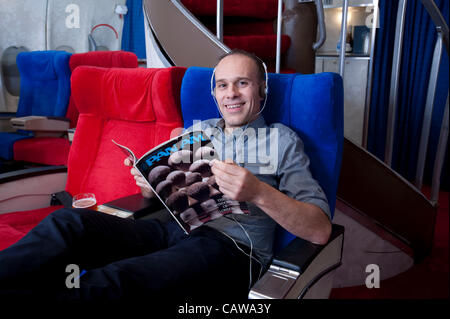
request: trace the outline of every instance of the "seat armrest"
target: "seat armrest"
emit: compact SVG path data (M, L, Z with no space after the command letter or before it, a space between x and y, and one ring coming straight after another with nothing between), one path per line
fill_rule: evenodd
M36 135L47 136L55 135L59 134L64 133L69 129L70 125L70 120L66 118L62 117L31 116L27 116L25 117L14 118L10 120L12 126L16 129L35 131Z
M49 206L52 194L64 190L67 177L67 166L48 166L46 167L40 167L21 170L0 174L0 213L41 208Z
M281 267L298 272L302 274L318 254L322 251L325 246L336 238L344 233L344 227L333 223L331 235L326 245L322 245L314 244L298 237L293 240L274 257L272 264L276 266Z
M296 238L278 254L274 258L268 270L256 284L252 288L249 294L249 299L298 299L303 298L310 288L323 277L341 264L343 244L344 228L339 225L333 224L331 234L327 244L323 245L314 244L300 238ZM324 297L328 295L330 291L323 293Z
M61 173L67 173L67 166L60 165L62 166L48 166L31 168L13 171L5 173L0 174L0 185L10 182L27 178L34 177L42 176L50 174Z
M150 198L146 198L142 196L139 192L138 194L131 195L120 198L103 204L98 206L96 210L111 214L121 217L138 219L146 216L160 211L164 209L163 205L157 197ZM169 214L168 212L165 213Z

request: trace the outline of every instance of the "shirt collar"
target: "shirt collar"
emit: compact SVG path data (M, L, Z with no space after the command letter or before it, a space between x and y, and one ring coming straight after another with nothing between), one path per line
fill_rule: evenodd
M241 126L240 128L243 130L247 128L254 128L254 129L266 127L267 125L262 115L259 115L257 118L246 126L246 125ZM225 122L223 118L218 118L214 125L215 127L220 129L223 131L225 127Z

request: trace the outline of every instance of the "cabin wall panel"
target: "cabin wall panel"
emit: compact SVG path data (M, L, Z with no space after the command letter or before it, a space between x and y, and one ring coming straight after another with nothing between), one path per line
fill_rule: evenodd
M47 0L0 0L0 59L2 59L4 51L10 47L18 47L25 46L29 51L38 50L46 50L46 45L45 28ZM19 98L7 92L4 86L4 77L0 68L0 112L16 112Z
M118 0L114 1L108 0L48 0L47 39L48 45L48 49L55 49L63 47L69 47L73 49L72 53L80 53L89 51L89 45L88 36L94 26L101 24L107 24L114 28L118 34L118 39L115 33L111 28L105 26L101 26L97 28L92 32L92 36L99 47L110 50L120 50L121 46L122 32L124 19L114 12L117 4L125 5L126 0ZM69 10L65 12L69 5L76 5L79 9L79 26L74 26L72 16L77 13Z
M25 47L28 51L47 50L64 50L74 53L88 52L90 50L88 36L94 26L101 24L109 24L117 33L117 35L110 27L100 26L93 31L92 35L100 50L121 50L121 45L124 17L115 13L116 5L126 5L126 0L0 0L0 59L8 47ZM1 70L2 64L0 60L0 113L8 112L13 113L17 112L18 97L11 94L5 89L5 78ZM7 124L9 117L0 119L0 131L10 130ZM79 25L74 25L73 14L79 15ZM69 5L75 5L79 10L75 13Z
M56 173L54 174L50 174L25 178L1 184L0 185L0 214L16 211L21 211L41 208L50 206L51 194L58 192L63 191L65 187L67 178L67 173Z

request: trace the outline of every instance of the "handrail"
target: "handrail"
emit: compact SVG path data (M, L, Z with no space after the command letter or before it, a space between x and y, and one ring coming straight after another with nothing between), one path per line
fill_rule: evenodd
M370 116L370 106L372 94L373 82L374 59L375 53L375 43L377 30L379 23L379 0L373 0L374 9L372 25L371 30L371 44L369 63L369 67L367 81L366 96L364 110L363 130L362 141L362 147L367 149L368 135L369 122Z
M340 41L340 45L339 66L339 74L344 78L345 62L346 39L347 32L348 12L349 0L344 0L342 10L341 30Z
M427 92L427 96L426 101L420 139L417 165L415 179L415 185L419 190L422 188L424 171L428 145L431 125L433 109L437 86L442 54L442 33L438 31L438 37L435 46L433 57Z
M447 54L449 54L448 47L449 30L444 18L433 0L420 0L436 26L437 38L435 46L427 91L427 95L421 132L415 179L415 187L420 191L422 187L424 171L429 139L432 117L443 47L447 49ZM400 69L405 19L407 0L400 0L397 15L397 20L392 71L386 137L385 157L384 162L391 167L396 112L398 96L398 85L400 74ZM433 171L431 196L430 201L436 203L438 199L441 172L445 154L445 150L448 138L448 118L444 118L448 115L448 96L447 102L442 123Z
M433 21L437 29L441 31L442 33L443 39L443 43L447 51L447 54L449 54L449 28L443 16L433 0L421 0L422 3Z
M443 117L441 126L441 130L439 138L433 171L432 182L431 194L431 198L430 198L433 203L437 203L438 199L441 173L445 155L445 151L447 147L447 144L449 132L449 97L447 94L447 99Z
M313 50L316 51L323 45L326 39L326 28L324 15L324 11L323 4L322 0L315 0L316 9L318 18L318 22L319 34L317 42L313 43Z
M401 55L402 51L406 8L407 4L407 0L400 0L397 13L397 18L394 49L394 55L392 65L389 102L386 137L385 154L384 162L391 167L394 137L395 119L396 115L398 92L398 85L400 73Z
M217 39L216 35L212 33L188 10L180 3L180 0L170 0L166 1L156 0L143 0L145 18L156 41L158 46L153 49L160 51L170 59L171 64L186 67L195 66L214 67L219 57L230 50L227 46Z
M435 160L433 168L431 196L430 200L435 203L438 201L441 174L447 146L449 126L449 102L448 91L447 93L447 99L441 126L437 148L435 156ZM435 25L438 33L438 38L436 46L440 48L439 58L435 56L439 54L435 52L433 60L433 66L439 63L434 61L438 59L440 63L442 56L442 44L446 49L449 56L449 28L443 16L433 0L421 0L421 1ZM431 102L431 108L432 110L434 99L434 93ZM426 147L422 151L426 156L427 149ZM431 73L434 72L432 67ZM433 91L435 91L434 87ZM428 106L428 99L427 104Z
M223 0L217 0L216 17L216 34L219 41L223 42Z
M276 73L280 73L281 57L281 34L282 14L282 8L283 0L278 0L277 20L277 31L276 50Z

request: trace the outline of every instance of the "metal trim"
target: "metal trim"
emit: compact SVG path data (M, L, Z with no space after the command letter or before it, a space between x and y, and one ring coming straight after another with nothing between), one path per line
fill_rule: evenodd
M308 291L320 280L326 275L332 271L338 268L342 265L342 252L341 254L341 259L339 263L337 263L321 272L316 276L309 282L308 283L301 292L297 299L303 299Z
M372 28L371 41L371 47L369 61L368 78L366 90L366 96L364 110L363 130L362 143L362 147L367 149L368 136L368 132L370 116L371 100L372 97L373 81L374 57L375 51L376 31L379 23L379 0L373 0L374 6L374 12Z
M32 177L60 173L67 173L67 166L45 166L43 167L39 167L20 170L4 173L0 174L0 184L2 184L14 181Z
M181 65L187 67L195 65L197 66L212 67L217 63L217 58L225 53L230 52L229 48L217 39L216 35L212 33L183 6L179 0L162 1L156 0L145 0L144 5L149 26L162 46L170 59L177 65ZM184 31L185 35L182 37L175 37L174 32L180 35ZM190 45L194 42L201 43L201 47Z
M339 74L340 74L342 78L344 78L345 62L346 37L347 33L348 13L349 0L344 0L342 10L341 31L340 40L340 44L339 65Z
M219 41L223 42L223 0L217 0L217 4L216 23L216 34Z
M281 55L281 34L282 14L282 8L283 0L278 0L277 20L277 31L276 50L276 73L280 73Z
M443 34L443 42L448 54L449 54L449 29L443 16L433 0L421 0L421 1L437 28L441 30Z
M407 0L400 0L397 13L396 33L395 37L394 52L391 77L389 103L386 138L385 153L384 161L390 167L392 163L392 155L394 136L395 122L397 106L398 92L398 86L400 71L401 57L403 44L403 40Z
M315 0L316 9L318 18L318 22L319 34L317 42L313 43L313 50L316 51L323 45L326 39L326 28L324 14L324 9L322 0Z
M440 134L437 149L433 171L432 183L431 196L431 201L435 203L437 202L439 194L440 182L441 174L446 152L448 138L449 132L449 97L447 94L447 99L444 113L442 121Z
M142 8L144 17L144 26L146 46L146 68L157 67L167 67L174 66L173 60L172 62L162 46L157 39L152 28L149 23L149 18L147 13L145 9L145 4L143 1Z
M426 103L423 118L417 163L415 179L415 186L420 190L422 186L426 158L428 146L431 124L435 98L437 85L442 54L442 33L438 31L438 37L436 41L428 85Z
M226 46L213 35L197 18L190 13L190 11L185 8L180 1L181 0L170 0L179 11L203 33L210 39L218 46L222 49L229 53L230 49Z

